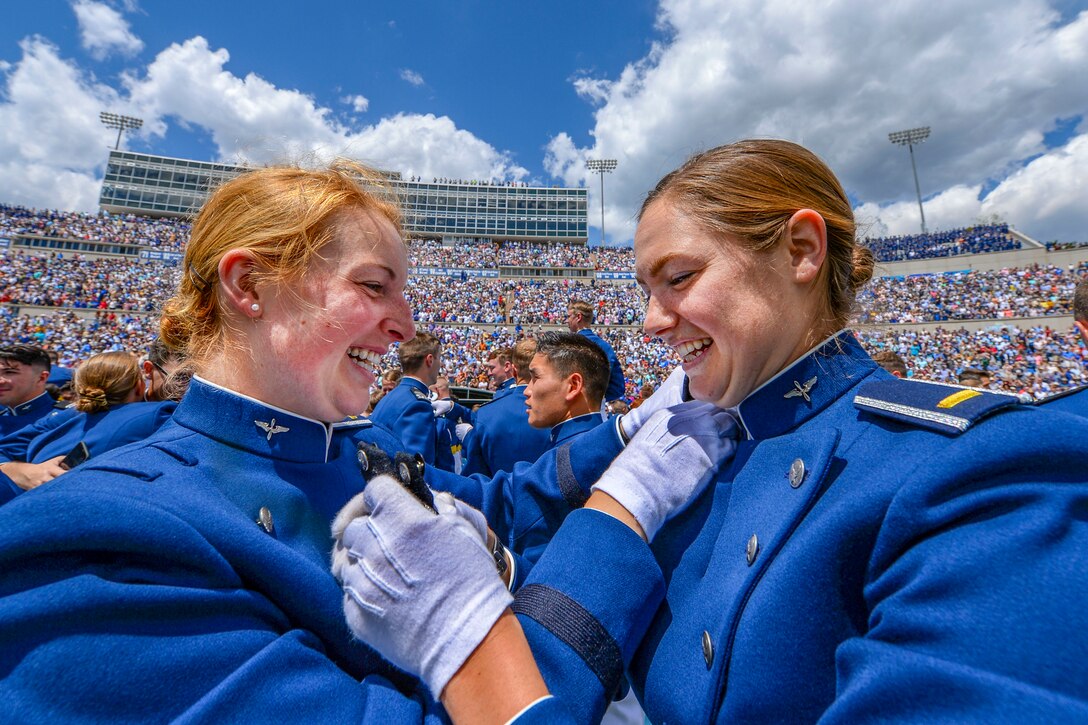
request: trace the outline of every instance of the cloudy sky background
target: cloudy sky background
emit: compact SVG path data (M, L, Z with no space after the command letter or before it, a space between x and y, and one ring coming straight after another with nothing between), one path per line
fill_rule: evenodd
M124 141L127 148L178 157L252 162L316 162L335 155L351 156L402 174L589 186L591 241L599 237L598 181L583 168L586 158L616 158L619 169L606 178L606 227L610 243L629 243L640 199L658 178L700 149L750 136L789 138L813 149L837 171L854 201L859 220L872 236L915 232L920 225L907 152L886 139L890 131L929 125L933 135L915 151L930 229L954 228L998 215L1037 240L1088 240L1088 5L1064 0L948 0L944 3L777 0L612 0L590 3L562 0L530 8L480 0L399 2L229 3L207 0L173 3L145 0L43 0L9 6L0 42L0 202L94 211L107 151L117 136L97 120L102 109L142 117L144 128Z

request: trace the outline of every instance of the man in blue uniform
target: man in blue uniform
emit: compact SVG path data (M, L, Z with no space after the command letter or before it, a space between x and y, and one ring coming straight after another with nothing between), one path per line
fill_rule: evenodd
M590 304L579 300L573 300L568 304L566 321L570 331L584 336L598 346L606 355L609 365L610 372L607 390L605 392L605 401L609 402L625 398L625 380L622 366L610 344L595 333L590 328L594 321L594 309Z
M30 424L54 410L54 402L45 389L51 369L51 363L48 353L41 348L23 344L18 344L0 350L0 437Z
M517 381L508 394L495 398L477 411L475 426L465 439L464 451L467 459L462 473L467 476L475 473L491 476L500 471L511 471L518 461L533 462L551 445L548 430L530 425L526 408L525 390L530 378L529 368L538 345L532 337L517 342L513 349L511 361Z
M489 353L487 362L488 368L488 376L492 383L494 391L494 401L508 394L516 384L516 375L512 360L511 348L495 348Z
M400 344L397 355L404 374L397 386L385 395L374 409L371 420L387 428L400 438L406 452L421 454L428 464L435 465L437 451L435 417L430 398L430 387L438 378L441 362L441 343L434 335L420 330L413 339Z
M1071 413L1088 418L1088 385L1083 385L1040 400L1039 405L1045 405L1047 409ZM1073 303L1074 325L1087 346L1088 344L1088 279L1083 279L1076 285Z
M582 336L570 333L546 332L536 338L538 347L529 366L530 381L525 391L528 422L533 426L549 432L548 454L554 449L555 478L543 479L529 475L537 466L518 462L510 472L500 471L490 478L480 475L468 477L451 476L428 468L427 482L432 488L448 491L482 511L496 534L516 553L531 563L538 558L554 532L569 512L580 507L586 499L585 489L580 483L588 479L571 464L580 456L575 452L584 442L585 435L603 422L599 413L608 373L607 361L602 351Z

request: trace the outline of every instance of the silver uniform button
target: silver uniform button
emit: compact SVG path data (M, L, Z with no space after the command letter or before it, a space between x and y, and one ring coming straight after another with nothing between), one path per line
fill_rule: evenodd
M795 489L802 485L806 472L804 462L799 458L794 460L790 467L788 474L788 479L791 487Z
M750 567L753 564L758 554L759 547L757 535L753 534L748 541L746 547L746 552L747 562Z
M269 534L274 534L274 521L271 511L266 507L261 507L258 518L256 522L259 525Z
M702 647L704 659L708 670L711 668L713 661L713 644L708 632L704 631L702 634Z

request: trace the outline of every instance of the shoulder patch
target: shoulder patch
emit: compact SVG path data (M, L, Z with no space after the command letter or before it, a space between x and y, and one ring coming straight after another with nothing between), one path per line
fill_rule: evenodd
M872 381L863 385L854 400L855 407L872 414L948 434L958 435L986 416L1020 403L1019 396L972 388L926 381L902 379Z
M429 395L414 387L412 387L411 390L413 394L418 400L425 401L429 403L430 399Z

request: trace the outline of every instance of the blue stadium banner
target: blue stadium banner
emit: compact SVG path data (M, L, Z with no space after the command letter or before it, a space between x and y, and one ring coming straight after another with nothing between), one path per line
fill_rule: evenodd
M450 268L417 267L412 269L412 274L419 275L457 277L461 276L472 277L495 278L499 278L499 271L495 269L472 269Z
M635 273L632 271L604 271L602 272L596 272L595 275L596 279L609 280L635 280Z
M159 260L176 263L180 261L183 257L183 253L165 251L149 250L140 250L139 255L140 259Z

